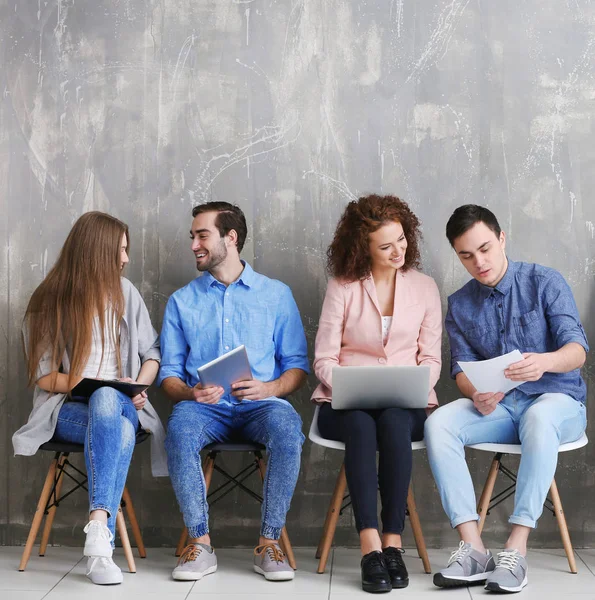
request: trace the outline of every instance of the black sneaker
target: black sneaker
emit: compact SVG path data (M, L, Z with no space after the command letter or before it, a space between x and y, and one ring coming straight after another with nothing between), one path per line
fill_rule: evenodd
M390 592L392 588L390 577L384 557L383 553L379 551L373 551L362 557L361 564L362 588L365 592L376 593Z
M384 558L393 588L404 588L408 586L409 581L408 572L402 557L404 550L400 548L388 547L383 549Z

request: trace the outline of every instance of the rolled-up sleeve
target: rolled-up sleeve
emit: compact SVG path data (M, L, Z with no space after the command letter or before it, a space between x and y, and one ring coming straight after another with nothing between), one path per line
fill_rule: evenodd
M275 355L281 374L290 369L298 368L309 374L309 366L307 354L307 343L300 314L290 289L283 285L278 302L274 333Z
M185 366L189 351L189 347L183 330L178 307L175 297L171 296L167 303L164 316L161 333L161 363L158 378L158 384L160 387L165 379L171 377L177 377L186 383Z
M581 323L577 307L570 287L562 275L556 271L551 271L551 275L546 281L543 289L542 300L548 325L556 347L558 349L569 343L574 342L580 344L588 353L589 347L585 331Z
M441 364L442 317L441 301L437 285L432 281L426 296L427 299L426 310L420 329L418 341L418 365L426 365L430 367L430 385L432 390L440 378Z
M450 298L445 322L445 327L449 338L451 357L451 376L454 380L462 370L458 364L458 361L478 361L483 359L469 344L465 336L457 324L452 311Z

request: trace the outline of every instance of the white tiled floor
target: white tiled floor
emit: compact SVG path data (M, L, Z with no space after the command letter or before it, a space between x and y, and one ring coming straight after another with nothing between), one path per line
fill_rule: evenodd
M317 575L313 548L299 548L295 550L298 569L294 582L270 583L251 571L251 549L218 549L219 571L199 582L175 582L169 577L175 562L172 549L156 548L147 550L148 556L145 560L136 559L138 573L130 574L124 569L124 583L119 586L93 586L84 576L86 562L77 548L50 547L43 559L33 554L26 571L22 573L17 570L22 547L0 547L0 600L100 600L264 600L277 594L283 600L350 600L356 597L369 599L370 595L361 591L359 569L359 551L355 549L335 548L324 575ZM595 600L595 550L578 550L577 555L578 575L570 574L563 550L536 550L529 553L529 585L518 597L524 600L544 600L564 598L568 600ZM423 573L422 565L414 550L409 550L405 557L410 574L410 585L407 589L393 591L391 595L419 600L471 600L493 596L479 587L450 590L440 590L432 585L432 576ZM433 570L442 567L448 558L449 550L429 550ZM116 550L116 562L123 567L125 563L121 550Z

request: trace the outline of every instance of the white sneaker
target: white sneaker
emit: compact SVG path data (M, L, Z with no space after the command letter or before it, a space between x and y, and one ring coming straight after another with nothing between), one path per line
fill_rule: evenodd
M113 554L111 543L113 536L111 532L105 524L97 520L92 520L85 526L84 531L87 535L84 547L84 555L88 557L100 557L111 558Z
M123 579L122 571L114 562L112 558L98 557L88 557L86 576L95 584L102 585L112 585L122 583Z

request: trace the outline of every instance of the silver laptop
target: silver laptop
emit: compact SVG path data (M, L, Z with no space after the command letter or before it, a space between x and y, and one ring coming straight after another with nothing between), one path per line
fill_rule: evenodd
M407 408L426 408L428 403L430 376L430 366L342 366L333 368L332 397L332 409L377 409L394 407Z

